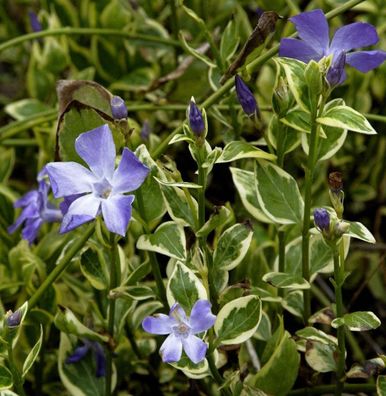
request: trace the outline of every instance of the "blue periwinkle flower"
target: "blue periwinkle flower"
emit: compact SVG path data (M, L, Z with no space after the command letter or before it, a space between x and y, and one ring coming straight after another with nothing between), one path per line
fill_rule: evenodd
M237 97L239 102L242 107L243 111L248 115L254 114L257 110L257 103L255 97L251 91L245 83L240 76L236 75L235 78L235 85Z
M111 132L108 125L103 125L88 132L83 133L75 140L75 150L88 165L89 169L76 162L53 162L46 165L47 172L51 181L53 193L56 198L65 197L65 202L62 208L65 212L61 226L60 232L64 233L70 231L79 226L94 219L101 213L108 230L124 237L131 217L131 212L134 195L123 195L126 193L136 190L144 181L149 171L128 148L124 148L121 160L117 168L115 169L116 150Z
M98 342L85 339L84 341L84 345L77 347L73 353L66 359L65 364L71 364L76 363L82 360L90 351L93 353L96 360L96 377L104 377L106 374L106 360L105 353L102 346Z
M27 193L14 203L14 208L23 208L22 212L13 225L8 228L8 233L13 233L24 223L22 234L22 238L27 240L31 244L36 238L39 230L43 223L48 222L60 222L62 219L62 212L48 201L48 194L50 187L47 181L44 177L45 169L43 169L39 174L38 178L39 184L37 190L33 190Z
M295 24L300 39L294 38L283 38L280 43L279 55L283 57L295 58L307 63L311 60L318 61L324 57L331 55L337 59L343 51L346 55L345 62L358 70L362 72L367 72L375 68L384 62L386 58L386 52L380 50L351 52L353 49L373 45L377 43L379 39L375 27L370 24L362 22L356 22L339 28L335 33L330 43L328 23L322 10L316 8L316 10L305 12L289 19ZM341 77L339 83L343 82L346 78L345 71Z
M329 214L327 210L323 208L318 208L314 210L314 222L316 227L322 232L327 232L329 231L330 223L330 218Z
M12 313L12 311L9 311L6 316L6 322L7 326L11 328L19 326L21 321L22 315L21 311L19 310L16 311Z
M192 99L189 106L188 112L189 124L191 129L197 136L201 136L205 129L205 126L202 114L195 102L192 97Z
M327 72L326 77L328 83L330 87L333 87L340 84L344 81L345 77L345 73L344 69L346 61L346 54L343 50L332 59L332 63Z
M205 342L195 335L204 332L213 326L217 317L211 313L211 303L206 300L198 300L194 305L191 312L190 318L187 317L183 308L177 303L172 306L168 315L162 314L147 317L143 320L142 325L143 329L152 334L164 335L169 334L159 350L163 361L168 363L180 361L182 353L182 348L193 363L200 363L205 357L208 346Z
M126 105L123 99L119 96L113 96L111 99L110 103L111 107L112 115L114 119L118 120L127 118L128 114L128 110Z

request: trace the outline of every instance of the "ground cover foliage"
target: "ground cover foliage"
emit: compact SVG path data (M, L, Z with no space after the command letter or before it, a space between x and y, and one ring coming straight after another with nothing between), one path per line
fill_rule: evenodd
M386 16L382 0L273 1L87 0L6 0L0 3L0 328L0 395L260 395L353 394L386 395L386 347L385 190L386 186L385 85Z

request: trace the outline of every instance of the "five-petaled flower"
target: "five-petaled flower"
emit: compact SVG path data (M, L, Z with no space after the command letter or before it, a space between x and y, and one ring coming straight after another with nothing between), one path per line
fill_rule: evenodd
M103 125L88 132L83 133L75 140L75 149L79 156L86 162L90 169L76 162L54 162L46 165L47 172L50 178L53 192L56 198L65 197L65 203L68 208L63 218L60 233L68 232L81 225L94 219L101 213L108 230L124 237L131 217L131 206L134 199L134 195L124 195L124 193L136 190L144 181L149 171L127 147L123 149L122 158L116 170L115 165L116 150L111 132L108 125Z
M367 72L375 68L384 62L386 58L386 52L378 50L350 52L351 50L376 44L379 39L375 28L370 24L362 22L356 22L339 28L335 33L330 43L328 23L324 14L321 9L305 12L295 16L289 19L295 24L300 39L292 38L283 38L280 43L279 55L283 57L295 58L307 63L311 60L318 61L324 57L331 55L333 56L332 67L343 69L342 65L343 54L345 54L345 62L358 70L362 72ZM336 71L335 69L332 82L336 82L337 75L339 75L339 84L343 82L346 78L346 74L344 70Z
M182 348L193 363L200 363L205 357L208 345L194 334L202 333L214 325L216 316L211 313L211 303L206 300L198 300L192 308L190 318L187 317L183 308L177 302L172 306L168 315L162 314L147 317L143 320L142 325L143 329L148 332L153 334L164 335L169 334L159 350L163 361L168 363L180 361L182 353Z
M23 208L22 212L13 225L8 228L8 232L12 233L24 223L24 226L22 232L22 238L27 240L31 244L36 238L40 228L44 222L58 222L62 220L62 212L47 200L50 187L45 176L45 167L39 174L38 179L39 184L37 190L30 191L23 196L14 203L14 208Z
M96 377L102 377L106 375L106 359L105 354L103 348L99 343L95 341L90 341L84 338L83 345L76 348L75 350L65 361L66 364L71 364L76 363L80 361L85 358L89 351L93 352L96 362Z

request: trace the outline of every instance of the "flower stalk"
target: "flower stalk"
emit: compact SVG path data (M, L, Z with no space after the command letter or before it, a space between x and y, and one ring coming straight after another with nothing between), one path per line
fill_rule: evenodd
M20 396L26 396L26 394L23 387L23 380L21 375L14 362L12 344L11 340L8 344L7 353L8 351L8 362L11 373L14 381L14 385L17 392Z

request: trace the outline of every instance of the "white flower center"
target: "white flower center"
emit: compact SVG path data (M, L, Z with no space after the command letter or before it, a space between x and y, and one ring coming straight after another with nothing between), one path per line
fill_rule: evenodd
M185 323L184 323L181 322L174 326L173 327L173 332L176 337L181 338L187 338L190 334L190 327Z
M112 186L106 178L103 178L103 179L93 184L93 191L96 196L103 199L107 199L110 195L112 190Z

